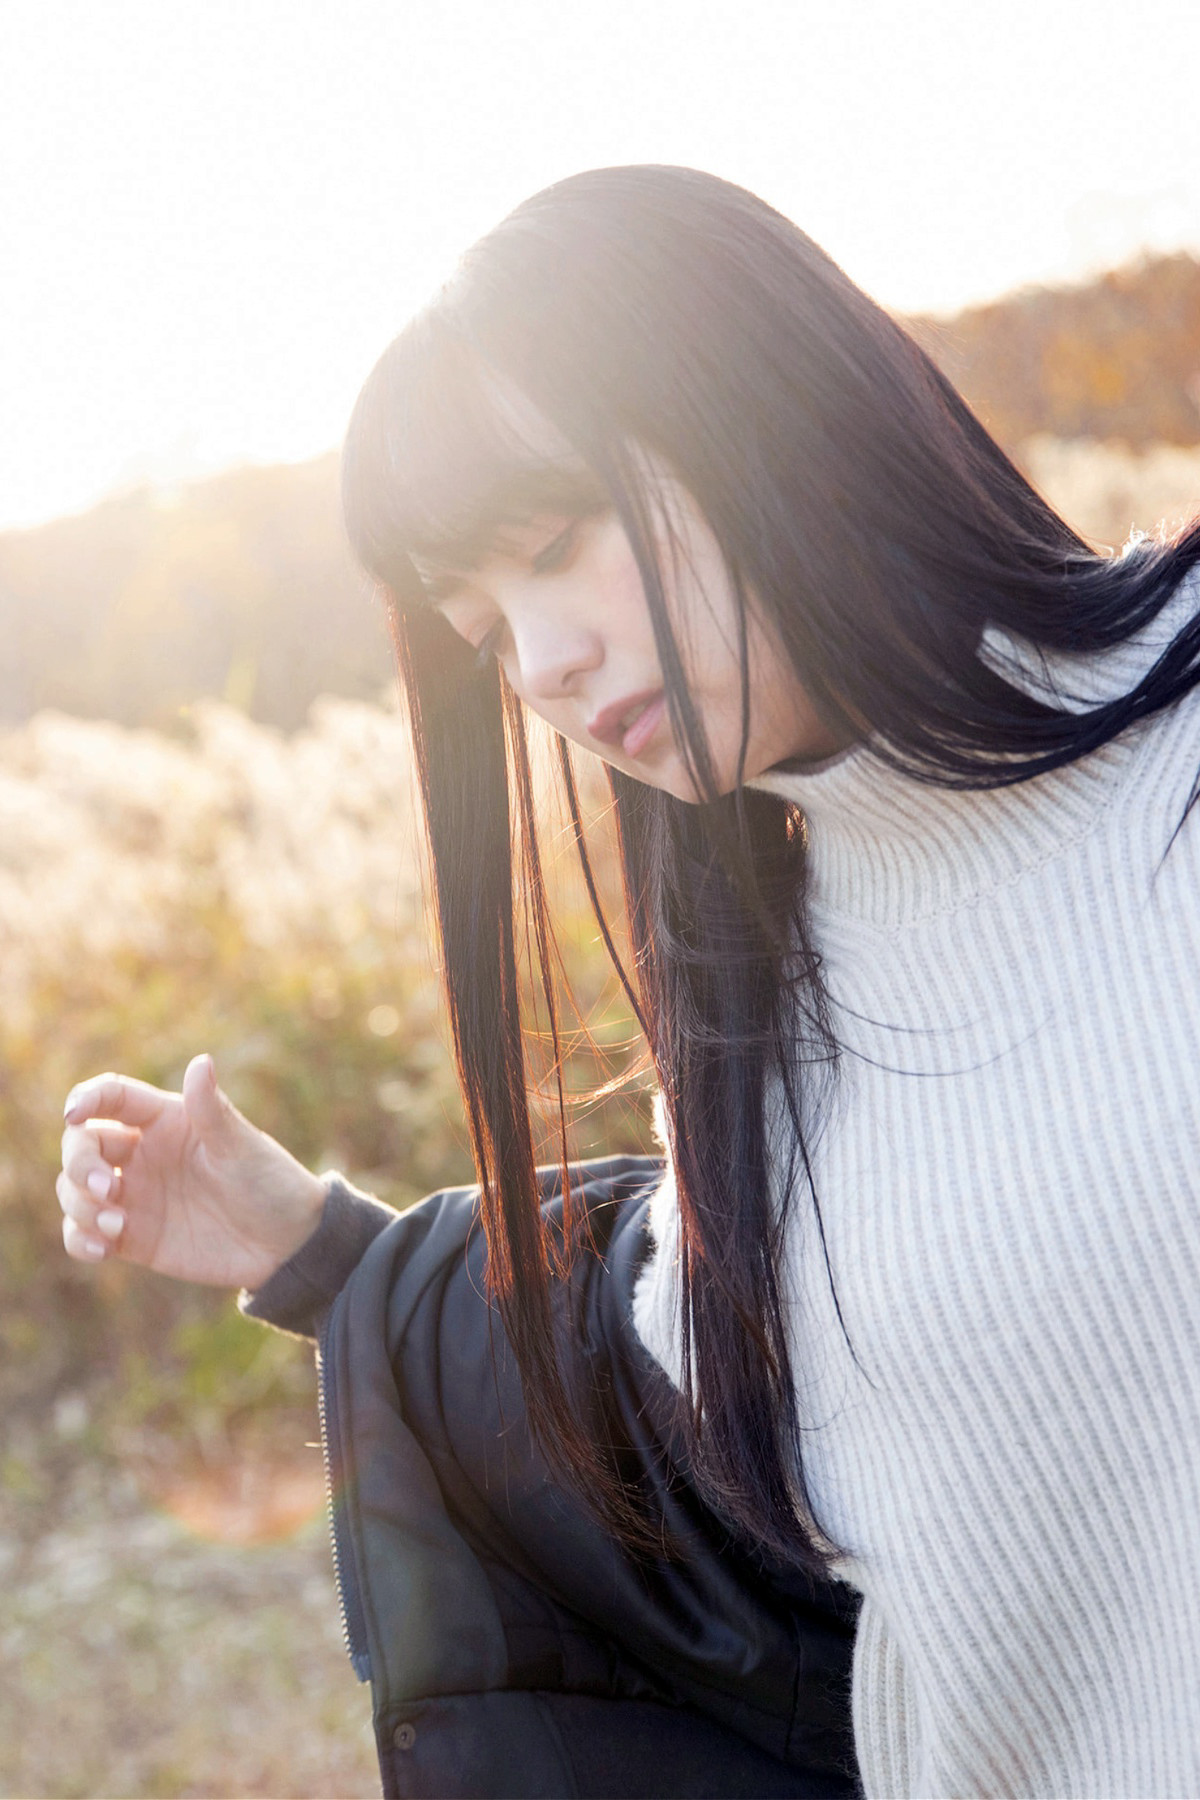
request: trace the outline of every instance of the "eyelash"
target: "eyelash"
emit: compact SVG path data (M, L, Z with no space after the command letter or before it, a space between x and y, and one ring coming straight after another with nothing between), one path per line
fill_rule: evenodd
M574 548L575 542L582 520L574 519L562 530L532 559L530 565L533 572L538 574L551 572L561 566Z

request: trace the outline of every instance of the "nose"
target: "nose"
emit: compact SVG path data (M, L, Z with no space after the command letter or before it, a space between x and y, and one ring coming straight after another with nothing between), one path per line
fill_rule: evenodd
M578 621L571 622L544 616L510 621L520 692L530 702L557 700L577 694L582 679L604 661L603 639L599 631Z

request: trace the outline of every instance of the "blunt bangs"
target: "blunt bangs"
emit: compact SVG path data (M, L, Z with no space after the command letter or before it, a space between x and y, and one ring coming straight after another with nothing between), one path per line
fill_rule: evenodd
M520 392L492 371L452 332L427 312L414 320L386 351L367 380L352 417L343 454L343 504L347 530L356 555L403 607L421 603L424 594L416 564L439 570L467 571L502 543L504 532L547 513L581 516L610 502L606 483Z

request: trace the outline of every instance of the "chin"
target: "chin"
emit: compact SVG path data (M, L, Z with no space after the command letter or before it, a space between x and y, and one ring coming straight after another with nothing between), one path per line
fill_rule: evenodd
M654 774L640 770L629 770L632 776L686 804L695 805L707 803L710 797L697 789L687 768L680 766ZM722 797L734 791L736 783L733 777L719 772L717 778L717 797Z
M655 763L626 763L612 758L613 765L630 778L690 805L698 805L708 802L708 796L698 791L683 757L676 748ZM717 796L722 797L733 792L737 785L736 776L731 767L718 767L716 771ZM758 771L756 763L748 763L743 779L743 785L753 779Z

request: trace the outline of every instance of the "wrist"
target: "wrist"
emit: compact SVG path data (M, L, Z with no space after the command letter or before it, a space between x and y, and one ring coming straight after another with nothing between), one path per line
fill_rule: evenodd
M288 1229L280 1238L278 1266L290 1259L308 1240L320 1225L329 1191L330 1177L313 1175L307 1170L302 1170L303 1180L297 1184L294 1207L289 1208Z
M374 1239L398 1217L392 1208L350 1186L340 1175L329 1174L320 1180L324 1201L317 1228L300 1247L249 1292L243 1292L238 1304L245 1314L285 1330L315 1337L320 1314L330 1305Z

